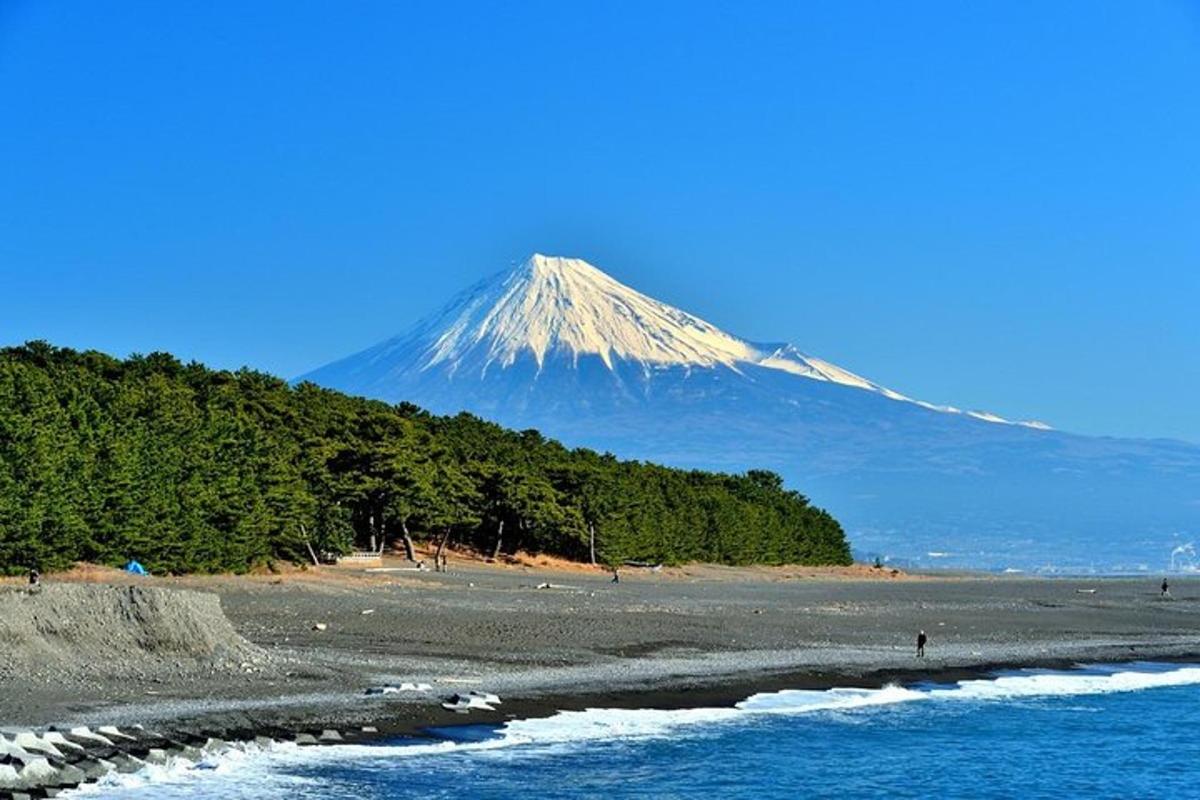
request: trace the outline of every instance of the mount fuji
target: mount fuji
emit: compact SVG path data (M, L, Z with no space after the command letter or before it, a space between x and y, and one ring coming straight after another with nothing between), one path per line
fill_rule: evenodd
M583 260L534 255L520 266L477 283L407 332L300 377L323 386L392 402L409 401L439 413L471 412L515 429L535 428L566 443L686 467L731 470L772 468L841 520L860 555L884 557L908 564L1024 570L1163 570L1200 530L1200 447L1182 442L1088 437L1052 430L1046 424L918 401L784 343L753 343L624 285Z

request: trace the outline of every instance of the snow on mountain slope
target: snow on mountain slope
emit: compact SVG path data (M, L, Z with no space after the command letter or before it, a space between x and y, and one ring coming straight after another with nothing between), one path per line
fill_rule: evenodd
M750 346L701 319L654 300L622 284L582 260L534 255L518 268L478 287L478 291L448 308L430 328L442 331L430 347L428 367L445 362L458 366L473 349L486 347L485 365L510 366L522 351L529 351L541 366L548 352L564 351L576 357L582 354L597 354L611 370L614 358L652 364L732 365L739 361L752 360L756 354Z
M896 401L916 403L935 412L962 414L959 409L919 402L787 344L757 345L725 332L705 320L647 296L619 282L584 260L534 254L517 268L484 280L459 296L441 312L417 325L413 330L351 358L375 362L395 358L415 358L419 370L442 369L455 378L484 377L490 369L510 369L523 355L532 356L540 372L548 357L564 356L575 365L581 356L596 355L611 372L618 362L636 363L645 370L664 367L728 368L738 372L748 364L876 393ZM1045 427L1043 423L1013 423L989 412L968 412L971 417L988 422Z

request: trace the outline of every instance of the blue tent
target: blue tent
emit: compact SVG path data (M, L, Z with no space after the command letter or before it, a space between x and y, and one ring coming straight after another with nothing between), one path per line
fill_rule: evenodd
M142 575L144 576L149 574L143 566L137 560L131 560L125 565L124 570L129 573L137 575Z

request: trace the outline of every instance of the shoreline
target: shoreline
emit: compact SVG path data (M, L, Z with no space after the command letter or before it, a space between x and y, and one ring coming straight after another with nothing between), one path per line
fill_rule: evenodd
M236 741L250 741L263 736L280 741L292 741L305 734L315 737L335 729L348 741L371 743L400 738L418 740L440 738L431 730L467 726L500 726L509 721L551 717L559 713L592 709L669 710L732 707L755 695L790 690L822 691L847 688L877 689L892 685L907 687L923 684L952 685L962 681L988 680L1005 673L1032 670L1069 672L1096 665L1171 664L1200 664L1200 639L1186 644L1149 643L1114 646L1106 653L1092 649L1078 651L1080 655L956 664L914 665L861 671L835 668L816 671L810 669L716 674L679 680L664 679L655 686L606 690L546 691L502 695L502 702L494 711L473 710L465 714L441 708L442 694L423 695L396 701L370 701L357 695L311 697L282 694L248 707L179 715L174 702L112 707L90 711L68 723L142 725L149 729Z
M591 691L502 698L503 703L492 712L478 711L462 714L436 707L422 706L423 713L401 719L390 713L363 724L377 730L359 737L364 743L396 738L432 739L431 729L485 725L499 726L509 721L551 717L559 713L593 709L668 710L732 707L755 695L790 690L822 691L846 688L879 689L891 685L907 687L925 683L951 685L961 681L987 680L1008 672L1031 670L1073 671L1100 664L1115 665L1145 663L1168 664L1200 664L1199 646L1188 653L1148 654L1144 657L1083 661L1059 658L1037 660L1031 663L1015 662L930 668L889 669L863 674L832 672L804 672L738 677L719 686L715 675L712 683L614 691ZM337 722L317 714L302 731L316 735ZM269 722L259 735L268 730L279 732L278 724Z
M138 725L121 729L111 726L81 729L84 737L93 737L98 733L108 738L100 745L79 736L80 728L18 735L4 746L31 746L30 736L36 736L42 743L57 742L68 757L43 759L36 781L20 786L0 786L0 800L54 796L82 785L103 781L108 774L140 772L152 765L169 765L179 758L195 767L206 759L219 758L226 752L281 743L317 747L353 744L364 746L475 741L478 735L454 736L455 728L488 728L498 732L507 721L549 718L561 713L591 709L728 709L756 695L784 690L934 686L951 686L959 682L992 678L1019 670L1044 669L1066 674L1091 664L1046 662L1035 664L982 665L928 669L889 670L848 678L843 674L799 674L760 676L727 685L612 693L583 692L516 699L493 712L472 713L469 719L450 712L397 725L391 717L380 718L375 726L354 731L318 726L304 732L243 720L232 725L194 725L182 719L168 727ZM1136 662L1120 660L1096 663L1199 664L1200 660L1191 655L1175 654L1140 659Z
M0 588L6 625L24 612L26 625L8 631L29 639L31 660L14 663L12 649L0 656L0 728L7 733L80 725L146 728L183 741L272 739L310 744L431 738L433 728L501 724L591 708L672 709L732 706L754 695L788 689L866 688L973 680L1021 669L1069 669L1086 664L1147 662L1200 663L1200 579L1176 578L1172 598L1159 597L1156 584L1144 579L903 575L811 574L800 568L744 569L695 567L626 573L617 585L605 574L543 565L501 566L459 562L448 573L354 570L285 575L138 579L103 571L52 577L34 596L11 584ZM447 695L472 689L494 693L503 701L495 710L461 714L440 707ZM429 691L369 696L369 689L409 682L429 683ZM916 660L913 639L918 628L929 632L928 659ZM120 632L133 619L145 628Z

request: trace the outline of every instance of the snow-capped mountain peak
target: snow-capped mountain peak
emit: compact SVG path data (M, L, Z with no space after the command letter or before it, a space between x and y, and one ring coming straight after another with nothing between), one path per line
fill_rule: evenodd
M654 299L618 281L582 259L534 254L516 267L480 282L409 332L326 369L373 372L386 382L393 369L442 372L457 379L484 379L492 369L506 370L523 358L532 358L539 374L550 358L573 368L583 356L596 356L611 373L624 364L638 365L644 372L673 367L709 369L726 368L742 374L750 367L783 372L809 379L847 386L944 413L963 414L959 409L915 400L822 359L805 354L790 344L756 344L728 333L701 318ZM986 412L966 412L978 420L1008 424L1007 420Z
M1200 532L1200 507L1193 502L1200 479L1200 448L1180 442L1129 441L1036 430L1041 423L1011 423L987 412L921 402L786 342L749 340L624 285L583 260L536 254L464 291L445 307L392 338L317 369L299 380L390 403L411 403L441 416L468 413L516 431L537 431L569 446L692 469L773 471L841 521L864 554L894 555L928 565L926 553L953 554L936 559L937 566L1036 568L1046 564L1127 569L1165 557L1187 531ZM685 524L705 524L703 508L680 511ZM473 446L508 440L481 432Z
M615 358L649 364L728 365L754 358L755 352L747 344L699 318L655 300L619 282L583 260L534 254L516 269L483 282L446 309L430 327L440 331L429 350L426 366L465 364L467 354L484 347L483 368L491 365L510 366L523 351L532 355L541 366L549 353L561 352L576 359L581 355L597 355L611 370Z

